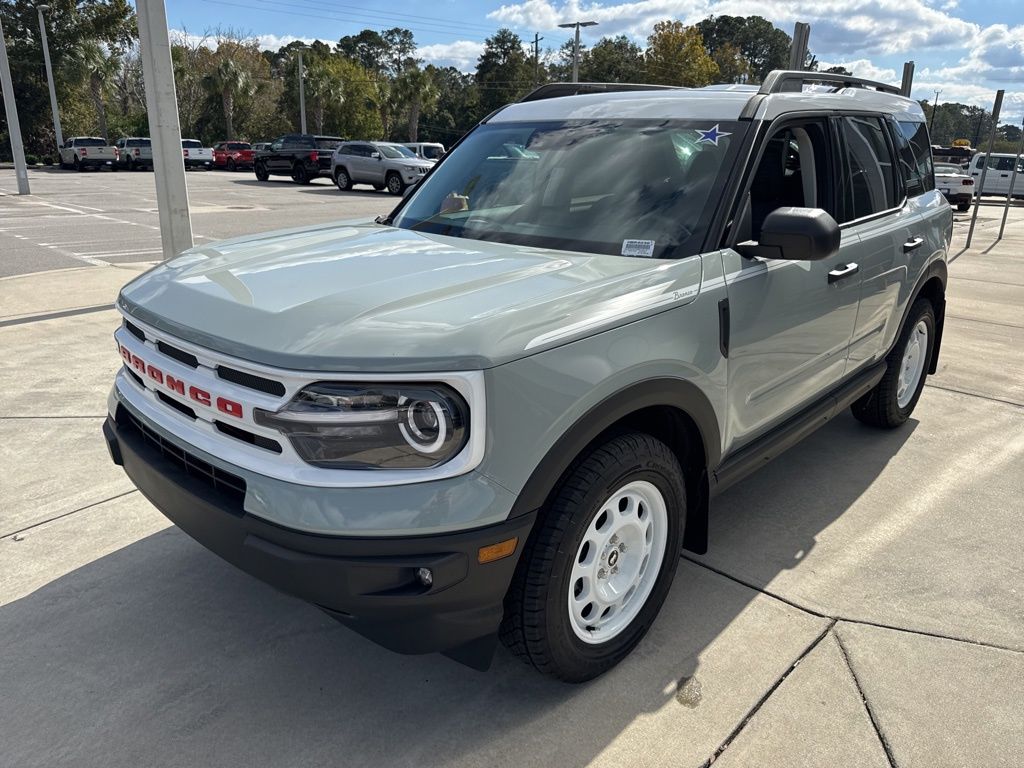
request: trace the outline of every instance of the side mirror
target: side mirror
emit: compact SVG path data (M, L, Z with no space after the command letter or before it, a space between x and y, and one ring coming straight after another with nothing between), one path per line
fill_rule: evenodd
M815 208L781 207L768 214L762 224L759 242L750 241L738 244L735 249L744 256L801 261L816 261L831 258L839 251L841 235L838 223L824 210Z
M380 160L381 158L381 154L376 151L372 151L370 155L371 158Z

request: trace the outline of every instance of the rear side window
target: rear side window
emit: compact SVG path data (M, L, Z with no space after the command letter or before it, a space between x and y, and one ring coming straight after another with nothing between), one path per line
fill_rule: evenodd
M841 119L846 157L846 176L844 188L843 222L859 219L897 207L897 199L895 169L884 126L880 118L869 116L846 116Z
M900 122L895 125L893 136L897 149L900 171L903 178L908 197L914 197L934 189L934 173L931 149L925 123Z

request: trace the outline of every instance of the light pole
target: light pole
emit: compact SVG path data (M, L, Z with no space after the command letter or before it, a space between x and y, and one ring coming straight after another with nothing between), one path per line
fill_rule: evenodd
M13 86L2 23L0 20L0 88L3 98L12 153L15 165L15 171L19 195L30 195L30 190L24 151Z
M935 117L938 105L938 101L941 90L937 89L936 88L935 93L936 98L933 104L932 112L930 122L928 127L929 135L932 136Z
M304 46L298 49L298 70L299 92L300 116L300 128L302 135L307 132L305 101L304 92L304 79L303 58Z
M48 41L44 16L44 11L49 11L50 5L40 4L37 8L42 47L51 105L58 155L63 144L63 138L53 75L48 47Z
M594 26L598 23L594 21L578 21L569 23L559 24L559 28L575 28L575 33L573 53L573 69L572 82L576 83L579 82L578 76L580 52L580 28Z

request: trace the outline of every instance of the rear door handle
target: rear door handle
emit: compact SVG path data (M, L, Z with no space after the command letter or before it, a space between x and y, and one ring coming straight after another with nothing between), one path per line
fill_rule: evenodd
M915 250L924 244L924 238L918 237L914 237L902 244L904 253L908 253Z
M859 272L859 265L855 263L848 263L850 264L841 265L828 272L828 280L829 284L833 283Z

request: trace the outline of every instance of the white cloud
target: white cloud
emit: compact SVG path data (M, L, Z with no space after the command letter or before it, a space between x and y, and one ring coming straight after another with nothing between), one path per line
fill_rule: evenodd
M441 66L452 66L462 71L470 71L474 69L478 58L483 52L485 46L482 42L462 40L451 43L441 43L418 47L415 55L426 62Z
M898 79L896 71L891 68L875 66L869 59L861 58L862 59L839 61L819 61L819 70L825 70L834 66L839 66L843 67L857 77L881 82L892 83Z

